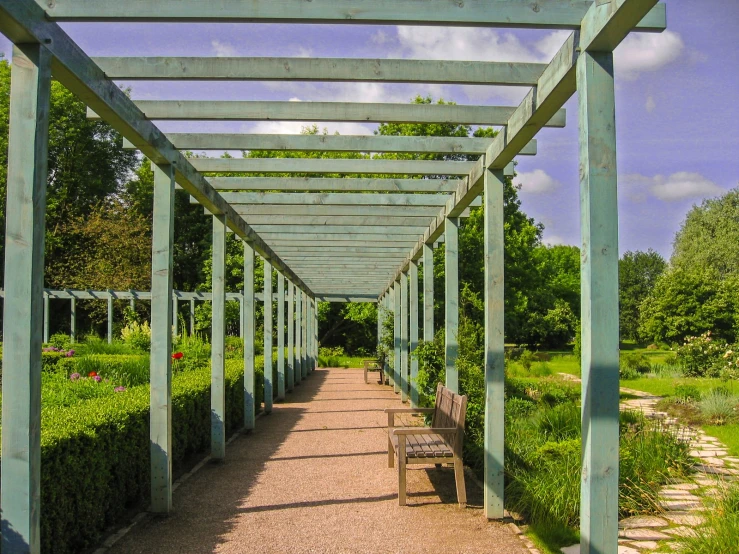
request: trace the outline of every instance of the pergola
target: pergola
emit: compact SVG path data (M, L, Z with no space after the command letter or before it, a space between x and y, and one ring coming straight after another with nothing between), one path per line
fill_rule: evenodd
M154 164L155 180L152 273L151 425L152 511L169 512L172 502L170 383L171 379L172 259L175 185L187 191L213 218L212 456L225 457L224 397L225 259L227 230L234 232L244 244L245 426L254 427L254 252L265 259L265 302L272 305L272 270L278 273L278 303L287 293L288 367L300 361L312 368L317 354L317 299L371 301L395 313L395 363L390 372L395 390L415 405L417 361L409 358L419 339L419 262L424 268L423 337L433 339L433 244L445 240L446 386L457 391L458 273L458 222L481 197L484 208L485 296L485 515L493 520L504 515L504 253L503 186L515 155L536 153L535 135L543 126L562 127L565 122L564 103L577 91L579 100L582 255L582 404L583 452L581 527L582 552L606 554L618 550L618 231L613 49L633 30L659 32L666 27L665 6L654 0L237 0L37 0L0 0L0 31L13 42L6 243L2 447L2 527L5 543L14 551L39 551L40 405L45 197L50 82L52 75L89 106L90 116L105 119ZM63 22L234 22L419 25L561 29L573 31L549 64L371 59L254 58L90 58L56 23ZM414 105L359 103L243 101L131 101L114 81L133 80L271 80L387 82L530 86L520 106ZM500 127L496 138L281 135L183 133L164 135L151 120L253 120L458 123ZM405 153L479 156L475 161L360 159L187 159L181 149ZM363 175L367 178L261 177L204 177L206 172ZM272 309L265 309L265 352L272 351ZM272 398L271 370L265 369L265 398ZM285 309L278 310L279 344L285 329Z

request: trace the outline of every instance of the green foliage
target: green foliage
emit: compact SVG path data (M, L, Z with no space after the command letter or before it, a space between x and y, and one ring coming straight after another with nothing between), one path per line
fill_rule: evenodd
M688 336L683 343L677 350L676 355L685 376L690 377L717 377L724 364L723 357L727 350L727 345L723 340L712 337L711 332L707 331L699 336Z
M694 535L685 537L680 539L680 552L687 554L715 554L732 552L736 550L737 537L739 537L739 486L735 483L728 483L723 485L717 498L706 506L705 519L704 523L694 528Z
M142 323L135 321L130 321L121 329L121 336L124 343L125 343L135 350L147 352L151 347L151 329L147 320Z
M698 388L692 385L684 384L677 384L675 387L674 397L678 402L688 404L686 403L697 402L701 400L701 394Z
M42 445L41 501L44 514L42 521L42 550L63 553L81 551L95 544L105 529L119 522L131 509L144 507L149 493L149 386L135 386L119 393L113 391L113 384L83 378L72 383L63 374L50 375L44 386ZM173 461L176 469L190 455L207 450L210 440L210 369L204 367L197 370L175 374L172 385ZM243 364L236 360L226 360L226 417L227 433L231 432L243 422ZM263 376L257 371L257 406L264 400L259 395L263 388ZM65 399L62 389L70 390Z
M739 398L730 394L727 390L715 389L700 399L699 404L701 414L705 419L707 423L714 425L722 425L736 418L736 409L739 404Z
M638 332L641 310L641 304L653 289L657 280L667 268L667 262L656 252L650 249L646 252L638 251L634 252L630 251L626 252L619 261L619 294L620 330L622 339L638 340L639 336Z
M71 340L69 335L61 333L54 333L49 339L49 345L58 349L64 350L68 350L71 346Z
M625 372L635 376L646 374L650 372L652 367L648 358L645 354L637 352L628 352L621 355L620 359L620 363L622 374Z

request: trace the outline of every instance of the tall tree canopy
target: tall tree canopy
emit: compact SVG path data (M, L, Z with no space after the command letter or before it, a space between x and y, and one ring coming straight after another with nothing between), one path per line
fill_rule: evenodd
M619 261L619 296L620 318L620 333L622 338L633 340L637 340L639 335L638 331L641 312L641 304L654 288L657 280L667 268L667 263L661 255L650 248L647 252L638 251L634 252L630 251L626 252Z

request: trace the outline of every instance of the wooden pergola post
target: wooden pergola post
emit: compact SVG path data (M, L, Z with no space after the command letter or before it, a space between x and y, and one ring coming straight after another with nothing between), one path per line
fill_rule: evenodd
M243 302L244 308L243 312L244 346L244 426L246 430L253 430L255 426L256 411L255 394L255 288L254 280L255 258L253 246L248 242L244 241L244 291Z
M294 321L295 309L294 303L295 297L295 287L293 283L288 280L287 315L287 358L286 362L287 378L287 391L293 391L295 384L295 370L294 333L295 325Z
M409 306L408 283L408 272L402 272L400 277L401 305L400 315L401 319L400 333L401 363L400 379L401 385L401 402L408 402L409 383L408 381L409 373Z
M70 304L70 342L75 344L77 335L76 328L76 299L71 297Z
M393 282L394 296L394 356L393 379L393 389L397 395L401 389L401 373L402 357L401 336L402 314L402 299L401 284L399 280Z
M2 394L2 480L1 490L3 551L37 554L40 550L40 494L41 362L44 277L44 249L51 66L52 57L44 45L37 44L13 45L13 62L11 68L11 99L10 103L6 218L4 332Z
M445 349L446 387L459 394L458 374L456 364L458 353L459 307L458 297L459 293L458 266L458 257L459 251L458 240L459 218L447 217L445 221Z
M264 326L264 410L266 414L271 413L273 405L273 365L272 360L273 328L273 323L272 274L272 267L270 262L264 259Z
M303 376L302 351L302 320L303 316L302 309L302 290L296 287L295 302L295 355L295 369L294 371L296 384L301 384Z
M286 391L285 360L285 281L282 275L276 271L278 284L277 317L277 341L278 349L277 370L278 374L277 379L277 401L285 401Z
M43 342L48 344L50 335L50 300L48 296L44 293L44 298L43 305L44 315L43 317L44 321Z
M152 245L151 318L150 389L150 440L151 462L151 510L156 513L169 513L172 508L172 412L171 407L172 357L172 339L171 322L173 311L173 249L174 227L175 169L172 165L159 166L152 164L154 175L154 193Z
M423 277L424 315L423 336L425 342L430 342L434 340L435 331L434 328L434 271L433 244L428 243L424 243L423 248Z
M179 305L177 293L173 293L172 306L172 327L171 334L176 338L179 334L179 322L178 317Z
M504 515L504 404L505 400L504 387L505 375L504 336L504 197L505 177L501 171L486 170L484 178L484 248L485 350L484 475L484 504L485 516L489 519L502 519Z
M213 215L212 278L212 326L211 349L211 455L214 460L225 460L225 307L226 230L226 218L222 215Z
M308 327L309 311L308 307L309 299L308 294L305 292L302 296L302 307L301 336L301 361L302 375L303 379L307 378L309 368L308 367Z
M195 331L195 299L191 297L190 302L190 334L193 335Z
M107 341L110 345L113 340L113 295L111 290L107 290Z
M577 61L577 77L580 135L580 177L582 252L581 280L582 298L582 416L583 462L581 490L581 552L588 554L616 551L618 540L619 407L618 221L615 110L613 52L582 52Z
M410 355L410 377L409 382L411 407L415 408L419 406L419 394L417 381L418 377L419 362L414 353L418 346L419 336L419 297L418 274L418 262L413 259L410 263L409 275L410 279L410 289L409 293L410 303L409 315L410 319L409 347Z

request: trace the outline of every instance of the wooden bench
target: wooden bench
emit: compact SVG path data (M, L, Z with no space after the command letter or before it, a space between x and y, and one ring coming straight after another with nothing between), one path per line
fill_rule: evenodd
M466 494L462 455L465 419L467 403L467 397L458 395L441 384L437 387L435 408L393 408L384 410L388 416L388 467L394 467L395 458L398 458L399 505L406 506L406 464L439 464L453 462L454 466L458 503L460 507L466 507ZM394 414L433 414L431 427L394 427Z
M380 379L379 380L381 384L384 384L384 379L383 364L380 360L374 359L363 359L364 373L364 381L366 385L368 382L367 375L371 370L371 372L378 371Z

